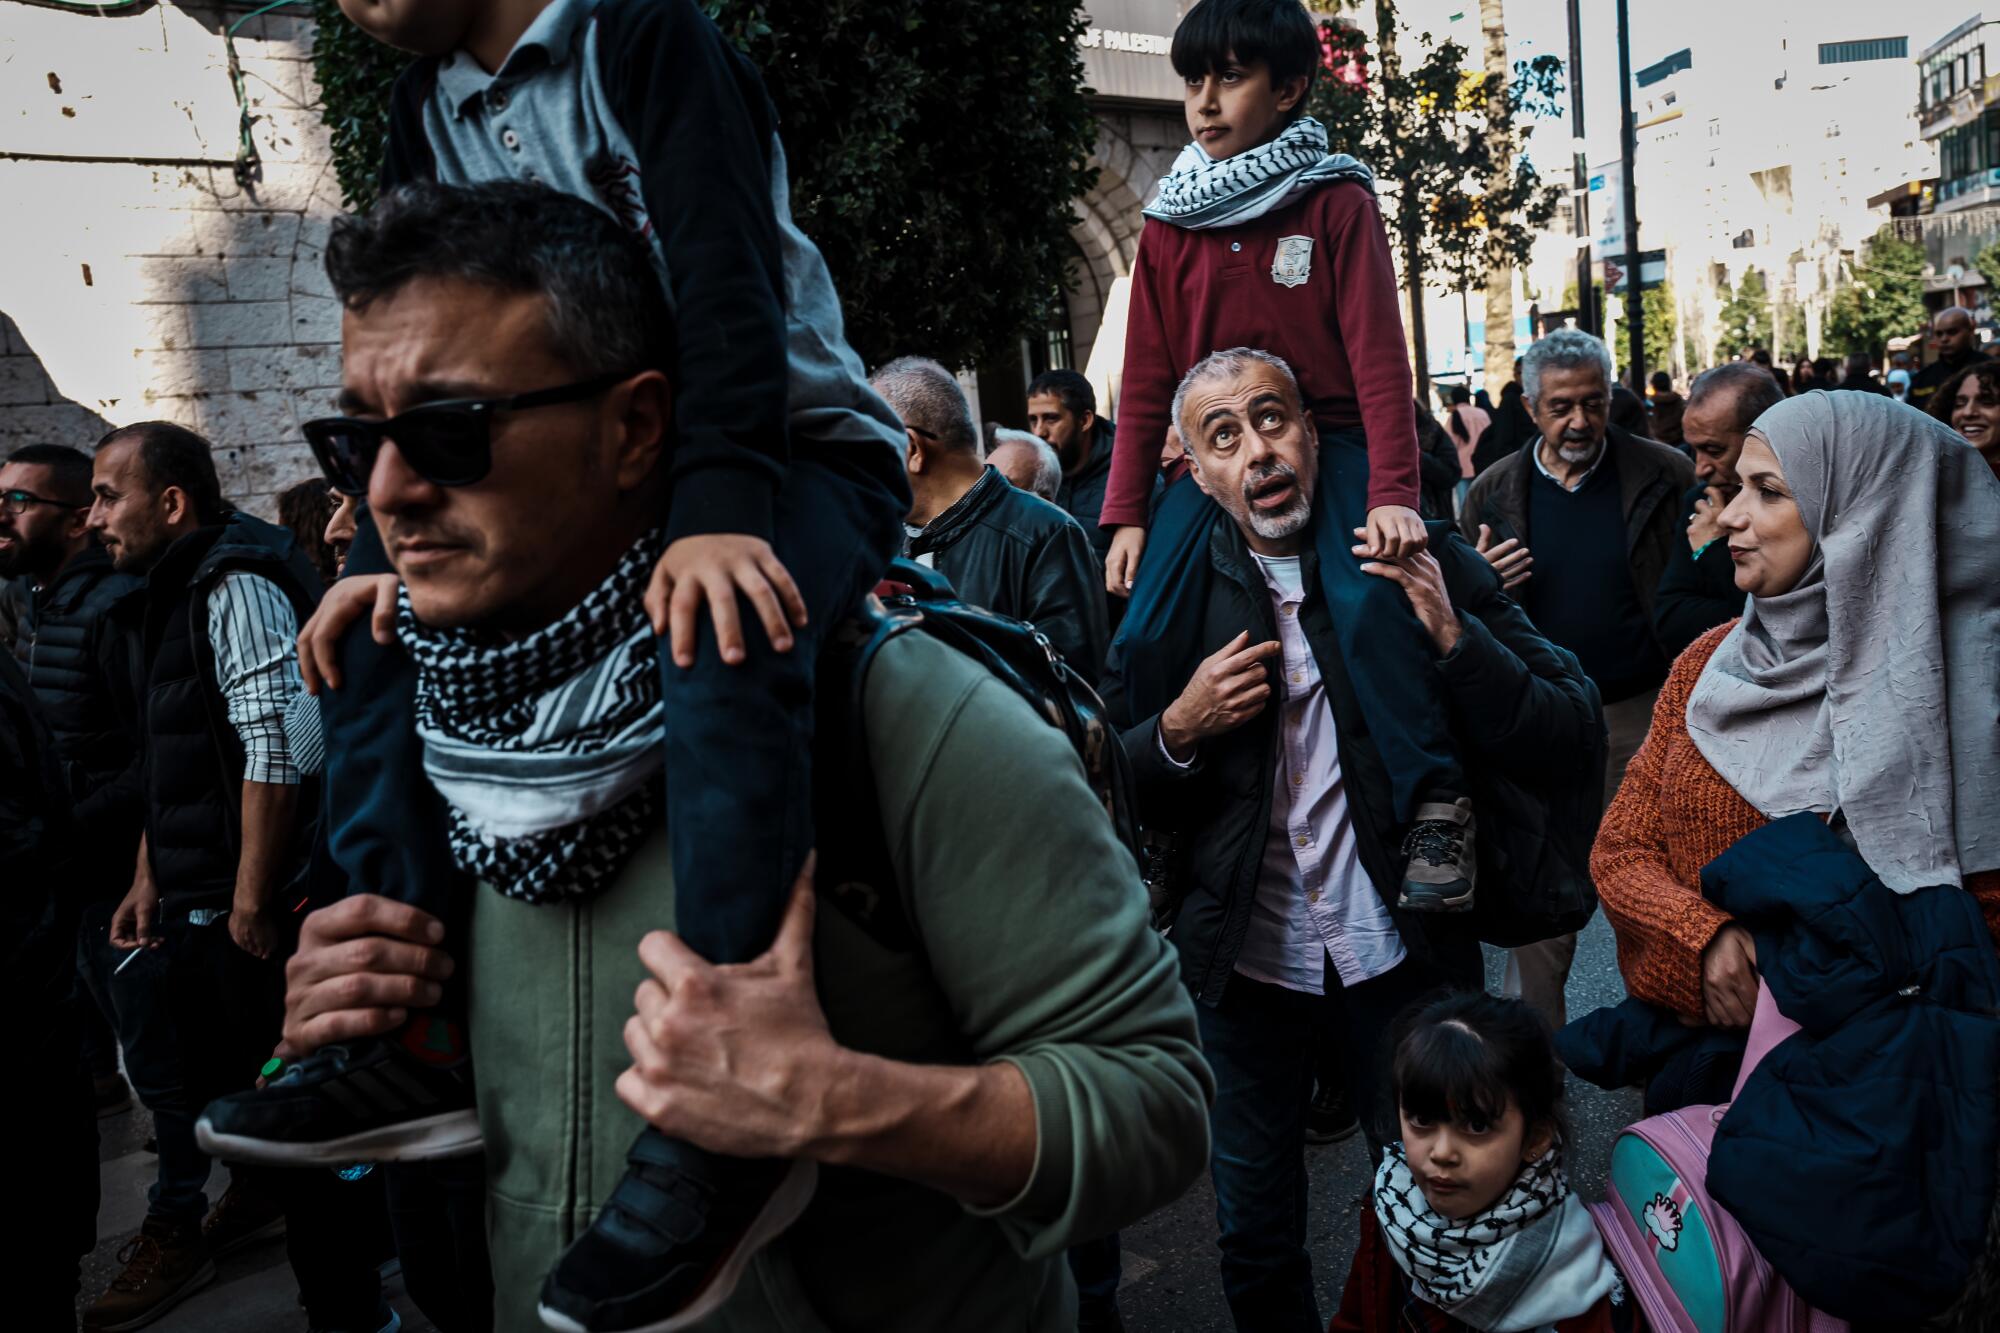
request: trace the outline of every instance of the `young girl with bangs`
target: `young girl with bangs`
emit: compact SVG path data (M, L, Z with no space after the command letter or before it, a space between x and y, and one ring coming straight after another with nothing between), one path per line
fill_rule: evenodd
M1563 1074L1543 1019L1523 1001L1464 991L1421 1003L1403 1018L1392 1073L1402 1137L1383 1154L1341 1305L1329 1333L1619 1333L1640 1326L1585 1206L1569 1189L1563 1162L1568 1129L1562 1104Z

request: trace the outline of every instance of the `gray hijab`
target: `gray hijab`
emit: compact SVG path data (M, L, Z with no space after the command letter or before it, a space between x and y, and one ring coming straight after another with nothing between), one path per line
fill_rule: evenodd
M1938 883L1961 887L1965 875L2000 867L2000 481L1972 446L1940 422L1886 396L1815 391L1772 406L1751 427L1773 448L1815 547L1807 572L1791 592L1748 600L1745 616L1719 645L1690 696L1686 726L1701 755L1750 803L1772 819L1802 811L1843 812L1859 853L1889 888L1902 893Z

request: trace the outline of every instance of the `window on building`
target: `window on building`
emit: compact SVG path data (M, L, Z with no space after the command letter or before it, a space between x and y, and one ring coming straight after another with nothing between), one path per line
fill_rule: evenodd
M1888 59L1908 59L1908 40L1907 35L1863 40L1819 44L1819 64L1826 65ZM1961 56L1959 62L1959 75L1963 86L1965 57Z

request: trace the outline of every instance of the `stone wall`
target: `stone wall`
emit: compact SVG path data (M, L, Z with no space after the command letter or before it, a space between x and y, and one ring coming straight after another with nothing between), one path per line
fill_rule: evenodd
M327 412L339 380L339 310L324 279L321 256L330 220L341 208L310 65L312 25L302 6L250 19L235 35L261 173L246 185L234 173L238 120L222 34L252 6L166 2L108 14L0 2L0 228L0 454L30 441L88 445L109 426L162 417L188 425L212 440L225 491L246 508L270 516L276 491L317 471L297 429L299 420Z

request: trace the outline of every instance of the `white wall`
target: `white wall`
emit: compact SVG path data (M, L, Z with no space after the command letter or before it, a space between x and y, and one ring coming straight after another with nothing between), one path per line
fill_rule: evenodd
M330 220L341 208L310 65L311 22L284 9L252 20L235 36L264 173L246 189L232 175L238 121L221 35L246 10L165 2L131 15L0 4L0 307L0 453L30 441L89 446L105 427L160 417L187 424L212 440L226 492L247 508L270 515L274 493L316 471L297 429L299 419L325 413L339 378L339 311L324 278L320 259Z

